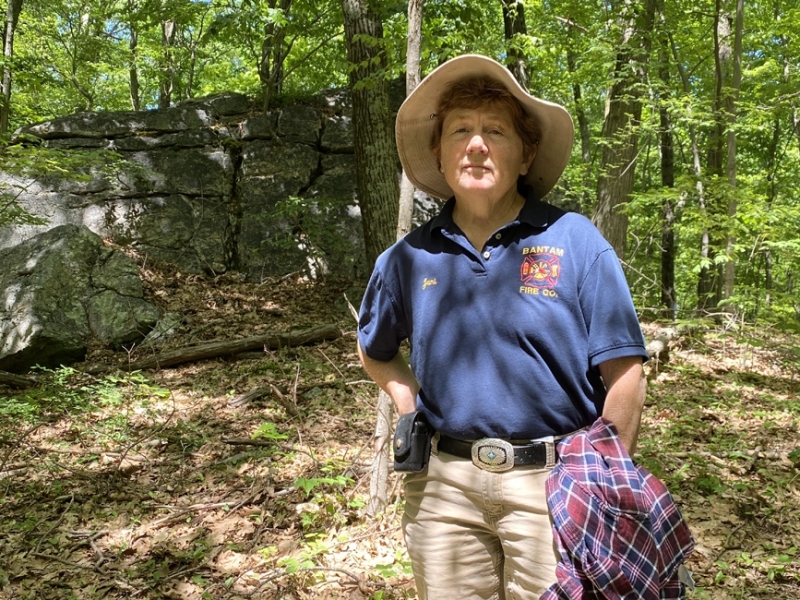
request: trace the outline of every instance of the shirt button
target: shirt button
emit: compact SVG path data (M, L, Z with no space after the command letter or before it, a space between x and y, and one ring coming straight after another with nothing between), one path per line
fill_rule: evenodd
M485 251L483 254L483 257L488 260L490 258L491 254L489 251Z
M502 234L500 233L496 233L494 237L495 237L496 240L500 240L502 238Z

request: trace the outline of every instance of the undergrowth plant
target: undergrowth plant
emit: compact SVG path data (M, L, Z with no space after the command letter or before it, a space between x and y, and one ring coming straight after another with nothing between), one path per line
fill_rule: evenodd
M111 374L95 377L84 374L71 367L62 366L56 369L36 368L41 373L39 385L31 389L0 395L0 422L12 423L17 422L30 423L57 418L64 415L77 415L108 407L121 407L134 401L146 402L151 399L163 399L170 396L170 390L151 382L140 372L136 371L129 373Z

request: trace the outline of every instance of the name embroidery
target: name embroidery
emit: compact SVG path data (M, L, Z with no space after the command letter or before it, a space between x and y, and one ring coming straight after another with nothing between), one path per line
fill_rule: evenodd
M422 288L423 290L430 286L432 286L437 285L437 281L436 278L424 278Z

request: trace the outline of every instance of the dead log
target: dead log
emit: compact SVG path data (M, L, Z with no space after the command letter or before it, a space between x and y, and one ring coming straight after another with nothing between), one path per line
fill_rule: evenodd
M95 365L86 369L87 373L99 373L117 368L130 371L164 368L186 363L234 355L244 352L266 349L276 350L281 348L294 347L322 341L335 339L341 336L341 331L337 326L329 324L302 330L295 330L284 333L272 333L232 340L214 341L162 352L148 358L112 367L101 365Z
M0 384L1 384L18 389L24 389L32 387L38 382L30 378L10 373L4 371L0 371Z

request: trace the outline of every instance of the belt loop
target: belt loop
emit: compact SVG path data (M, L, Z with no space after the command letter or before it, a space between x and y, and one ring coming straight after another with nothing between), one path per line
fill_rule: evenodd
M439 452L438 451L438 445L441 435L437 430L431 438L431 454L434 456L438 456Z

